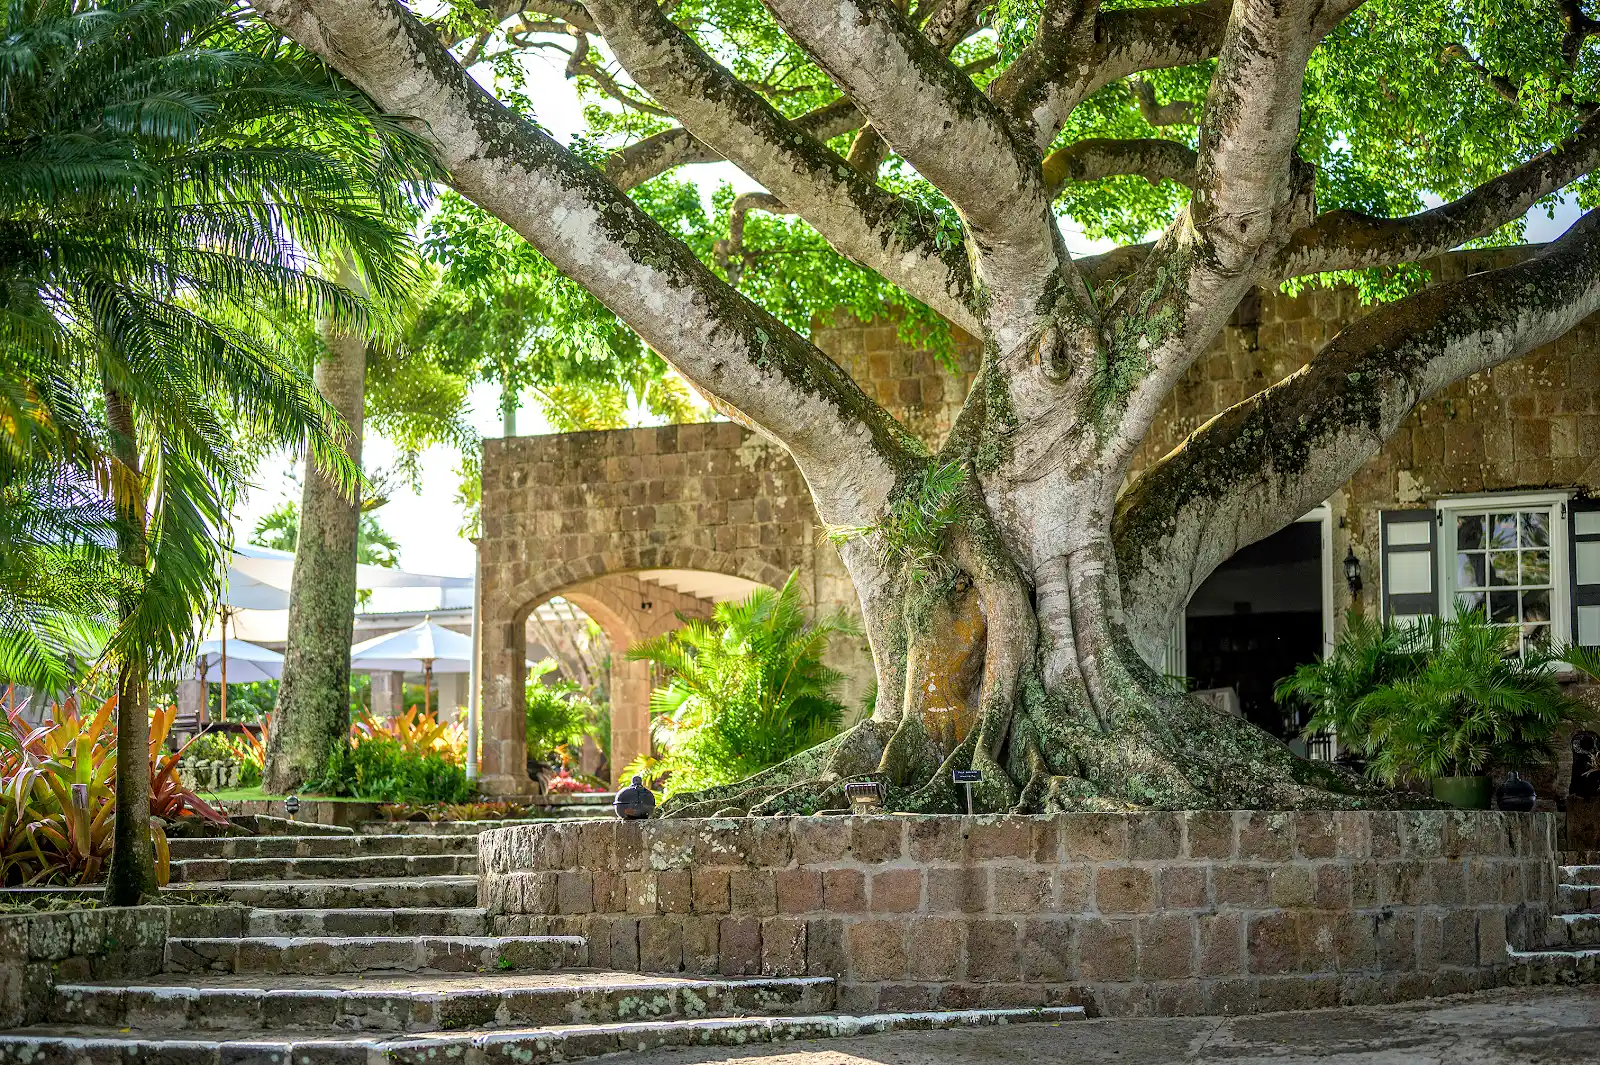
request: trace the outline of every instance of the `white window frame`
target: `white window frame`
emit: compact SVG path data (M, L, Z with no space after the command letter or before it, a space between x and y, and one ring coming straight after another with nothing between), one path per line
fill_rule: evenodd
M1572 497L1570 490L1532 493L1481 493L1440 498L1436 504L1440 527L1438 540L1436 577L1440 591L1439 606L1441 617L1447 619L1455 617L1458 588L1456 584L1456 515L1462 512L1550 508L1551 515L1549 552L1551 569L1550 638L1552 648L1564 647L1571 641L1570 546L1568 503Z

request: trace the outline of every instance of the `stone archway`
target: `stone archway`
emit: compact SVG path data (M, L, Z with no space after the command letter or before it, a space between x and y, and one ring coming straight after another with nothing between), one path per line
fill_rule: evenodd
M600 625L611 646L612 778L635 756L648 750L650 675L648 664L623 660L623 650L635 643L678 627L677 616L709 616L715 600L681 592L651 578L667 573L701 573L737 578L742 590L761 585L779 587L791 572L759 558L671 546L577 559L551 567L503 596L485 597L482 610L485 639L482 649L484 673L480 788L491 794L526 794L534 786L527 776L524 727L526 673L524 627L530 612L557 595L574 603Z

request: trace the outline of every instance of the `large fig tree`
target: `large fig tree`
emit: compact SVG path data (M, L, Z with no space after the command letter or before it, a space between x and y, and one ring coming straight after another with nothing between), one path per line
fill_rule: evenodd
M754 779L677 805L682 812L782 812L841 806L842 779L881 772L899 810L955 809L951 768L983 769L982 806L1030 811L1126 806L1348 806L1389 801L1350 776L1299 759L1267 735L1174 690L1147 664L1188 597L1218 563L1324 500L1378 451L1420 398L1559 337L1600 306L1600 216L1585 214L1557 241L1517 265L1404 293L1414 263L1475 240L1515 239L1518 220L1565 188L1582 204L1600 148L1589 38L1599 28L1573 0L1226 0L1159 7L1136 0L915 0L491 0L428 25L392 0L260 0L268 17L430 138L457 191L508 225L613 310L729 416L783 445L799 464L857 586L881 693L871 721ZM749 226L771 215L796 216L838 254L982 342L982 365L953 430L932 452L804 337L742 293ZM1254 286L1324 282L1350 277L1388 300L1326 344L1306 367L1211 420L1174 452L1129 482L1130 462L1168 396ZM516 48L560 49L573 76L621 102L599 132L650 132L598 155L592 138L566 149L528 117L525 96L504 105L463 63L514 67ZM727 237L699 255L627 191L677 166L728 160L765 188L731 203ZM1069 253L1062 218L1126 245L1089 258Z

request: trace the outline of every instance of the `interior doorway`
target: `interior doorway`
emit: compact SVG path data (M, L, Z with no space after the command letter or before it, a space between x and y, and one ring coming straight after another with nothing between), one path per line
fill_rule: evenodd
M1277 682L1300 665L1314 661L1330 649L1333 636L1331 522L1330 510L1325 504L1289 526L1239 551L1214 571L1191 598L1183 617L1179 673L1187 678L1188 686L1302 750L1300 716L1279 706L1272 695Z

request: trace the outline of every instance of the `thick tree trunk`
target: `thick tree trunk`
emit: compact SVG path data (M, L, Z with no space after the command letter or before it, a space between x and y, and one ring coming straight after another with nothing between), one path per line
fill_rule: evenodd
M118 669L118 689L115 800L112 855L103 897L105 906L133 906L159 890L151 838L150 807L148 692L144 665L131 650ZM118 512L118 549L122 563L134 572L142 572L147 564L145 499L133 415L127 398L108 387L105 396L113 453L125 479L115 492ZM134 604L124 601L119 612L125 621Z
M965 795L951 780L952 770L981 770L973 798L978 812L1040 812L1141 808L1339 808L1392 805L1398 799L1335 766L1303 760L1275 737L1180 690L1141 659L1126 629L1110 528L1112 488L1091 439L1077 440L1082 461L1060 463L1059 473L1042 475L1033 457L996 455L979 401L930 469L959 462L966 476L943 502L956 516L932 544L896 544L894 510L913 505L936 510L915 474L899 492L887 523L844 551L866 604L882 690L899 692L900 699L880 698L875 719L744 783L675 798L662 809L668 816L798 813L845 808L843 782L872 775L886 784L888 808L908 812L960 812ZM1042 482L1050 495L1076 501L1069 520L1053 522L1050 508L1029 501ZM863 555L888 565L862 565Z
M348 496L337 482L317 469L308 456L291 588L287 646L279 695L270 732L264 784L269 792L286 793L322 776L331 752L346 740L349 723L350 653L355 605L359 500ZM354 463L360 462L364 406L365 340L325 327L323 352L314 373L319 392L339 411L348 429L344 447Z

